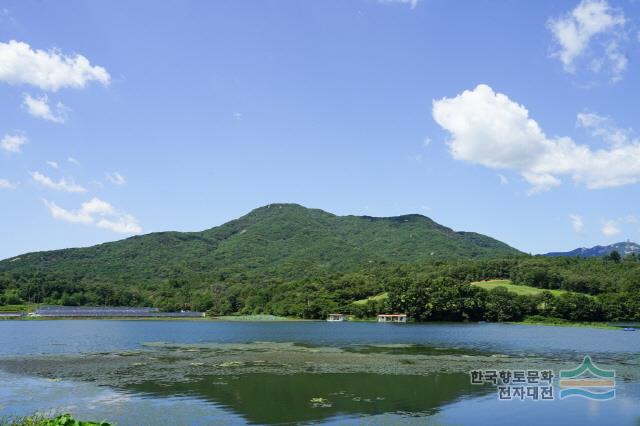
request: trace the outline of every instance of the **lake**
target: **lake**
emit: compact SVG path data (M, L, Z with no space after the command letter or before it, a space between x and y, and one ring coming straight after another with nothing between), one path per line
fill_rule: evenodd
M415 324L399 325L368 323L73 320L19 321L0 320L0 418L37 412L71 412L78 418L111 421L119 425L304 424L427 424L450 425L479 424L585 424L640 425L640 333L619 330L499 324ZM560 398L557 377L552 380L554 400L499 400L497 388L491 383L471 384L469 370L547 370L574 369L586 354L599 368L616 371L615 398L603 402L579 397Z

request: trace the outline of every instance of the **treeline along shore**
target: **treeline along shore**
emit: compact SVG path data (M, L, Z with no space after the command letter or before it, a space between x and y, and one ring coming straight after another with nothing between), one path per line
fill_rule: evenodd
M289 265L254 273L243 271L235 274L195 271L186 267L175 269L161 279L130 281L124 276L114 276L111 280L93 279L90 274L67 274L57 271L0 272L0 306L37 304L76 306L153 306L164 312L197 311L213 316L234 315L269 315L310 319L324 319L330 313L338 312L353 315L357 318L370 318L382 313L406 313L413 321L515 321L548 319L581 322L640 321L640 261L634 254L623 258L614 255L598 258L551 258L522 255L503 259L483 260L444 260L407 263L381 263L346 272L328 273L311 267L300 277L290 278ZM478 282L499 279L515 285L482 286ZM517 284L533 290L525 292L513 291Z

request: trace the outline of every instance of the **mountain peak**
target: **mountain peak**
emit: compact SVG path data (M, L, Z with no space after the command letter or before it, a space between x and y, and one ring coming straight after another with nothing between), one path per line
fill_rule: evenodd
M383 218L374 218L367 216L338 216L319 209L311 209L293 203L274 203L260 207L237 219L201 232L173 232L153 233L91 247L59 250L21 255L19 261L0 261L0 272L29 271L57 272L81 277L90 282L102 282L116 280L161 282L178 271L201 275L203 280L214 280L221 276L261 274L271 270L286 270L291 277L302 277L312 272L331 273L356 270L360 268L382 263L405 263L431 260L496 258L521 254L506 244L481 234L456 232L422 215L412 214Z
M630 254L640 254L640 245L633 242L627 241L612 244L610 245L598 245L590 248L584 247L565 252L551 252L543 255L545 256L554 257L600 257L608 255L615 250L623 256Z
M258 208L254 209L249 213L245 216L270 214L287 213L296 213L301 214L316 213L320 213L326 215L334 216L334 215L323 210L314 208L309 208L299 204L295 203L271 203Z

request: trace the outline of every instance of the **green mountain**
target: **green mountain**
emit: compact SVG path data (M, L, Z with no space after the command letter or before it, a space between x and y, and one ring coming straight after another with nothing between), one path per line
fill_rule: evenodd
M0 274L57 274L81 282L121 282L133 284L156 283L184 274L196 275L215 281L222 281L229 277L263 276L267 275L294 278L317 276L321 274L354 270L371 264L398 263L443 259L483 259L519 255L519 251L497 240L473 232L456 232L435 222L424 216L416 214L385 218L362 216L339 216L316 209L310 209L294 204L273 204L256 209L241 218L201 232L158 232L89 247L30 253L0 261Z

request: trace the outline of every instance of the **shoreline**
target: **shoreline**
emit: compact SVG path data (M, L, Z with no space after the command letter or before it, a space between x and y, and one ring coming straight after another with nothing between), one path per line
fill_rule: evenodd
M119 320L124 321L175 321L230 322L317 322L325 320L318 320L287 317L261 318L256 318L256 316L240 316L198 317L110 317L98 316L94 317L88 316L70 316L66 317L58 316L54 317L42 316L0 317L0 321L48 321L71 320L100 320L115 321Z
M98 320L113 321L170 321L215 322L238 322L275 323L298 322L329 322L325 320L284 317L269 319L252 318L252 316L232 316L210 317L195 318L167 317L28 317L0 317L0 321L49 321L72 320L76 321L89 320L94 321ZM521 325L540 326L585 328L611 330L622 330L623 327L610 325L607 323L603 323L585 322L587 323L576 322L526 321L515 322L511 321L505 322L488 322L484 323L472 322L452 322L432 321L418 322L416 321L398 325L425 325L452 324L469 325L474 324L479 326L490 324ZM377 323L377 319L355 319L336 323Z
M536 321L529 321L525 320L520 322L506 322L506 324L527 325L539 326L562 327L586 328L597 329L614 330L618 330L622 331L622 327L616 326L611 325L607 323L587 322L584 323L580 322L558 322Z

